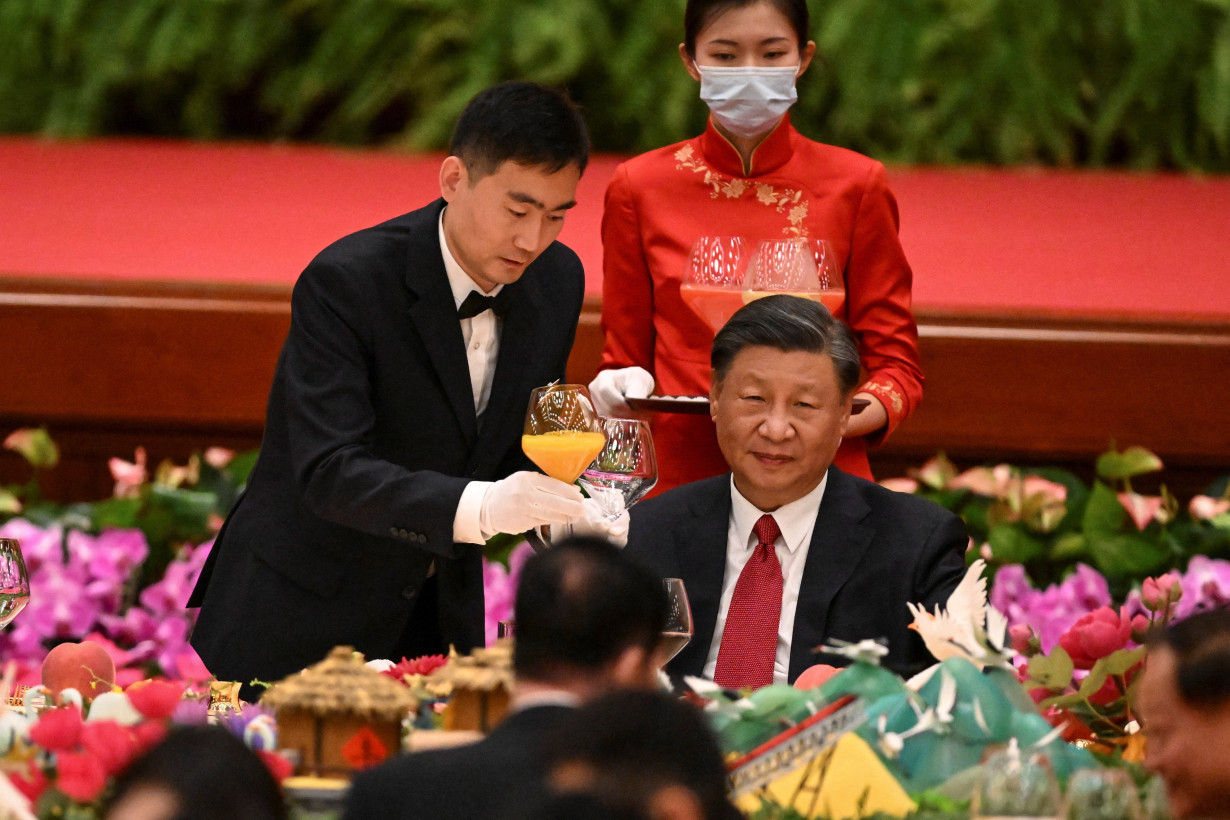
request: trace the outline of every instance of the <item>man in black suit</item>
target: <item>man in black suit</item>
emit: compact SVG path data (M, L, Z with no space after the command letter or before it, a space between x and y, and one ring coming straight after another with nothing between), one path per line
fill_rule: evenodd
M674 675L704 676L731 688L793 682L805 668L820 661L812 650L830 640L886 639L889 651L883 664L902 675L908 675L933 662L916 633L908 629L911 619L906 602L921 602L929 609L944 602L963 576L967 537L961 520L928 500L893 492L830 466L851 414L853 392L860 378L857 348L849 329L814 302L780 294L742 307L716 336L712 350L711 412L722 451L733 473L683 486L633 508L627 550L663 576L684 578L693 613L694 637L667 668Z
M512 81L478 94L461 114L440 173L441 198L425 207L341 239L320 253L302 273L293 292L291 325L272 384L261 453L244 492L220 532L189 604L202 607L191 642L214 675L223 680L277 680L323 658L334 645L351 645L369 657L395 659L484 645L484 607L480 545L497 532L518 533L539 525L584 520L587 509L577 488L531 471L520 445L526 403L532 388L563 378L578 319L584 288L582 266L574 252L556 241L588 158L587 133L579 112L561 93L530 83Z
M656 680L657 645L666 620L667 600L661 581L604 540L572 538L530 559L524 569L515 604L514 668L517 681L510 714L488 737L470 746L402 755L356 777L347 798L344 820L371 818L425 818L429 820L523 817L544 794L544 764L540 756L544 738L581 702L617 689L654 687Z

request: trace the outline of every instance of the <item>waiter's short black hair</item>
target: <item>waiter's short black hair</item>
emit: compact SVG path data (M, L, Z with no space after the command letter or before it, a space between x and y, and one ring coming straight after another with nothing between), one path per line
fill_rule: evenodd
M798 351L827 354L832 359L843 395L847 394L859 383L860 361L856 342L850 329L842 322L834 318L824 306L808 299L784 294L777 294L757 299L739 309L715 336L711 351L711 362L714 383L718 383L725 377L735 357L746 348L758 346L769 347L786 352Z
M533 557L525 564L516 594L515 613L514 669L518 677L549 683L577 673L598 672L629 648L638 647L650 652L656 648L667 619L667 599L662 580L602 539L573 537L560 542L548 550Z
M574 163L582 173L588 162L589 144L587 128L578 108L564 92L540 84L524 81L509 81L491 87L479 93L469 102L456 123L450 144L450 153L462 160L474 181L493 172L506 161L533 167L541 167L553 174Z

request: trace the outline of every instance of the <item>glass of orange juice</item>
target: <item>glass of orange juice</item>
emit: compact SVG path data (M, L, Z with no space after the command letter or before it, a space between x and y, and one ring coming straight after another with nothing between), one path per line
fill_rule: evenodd
M747 240L738 236L701 236L693 245L680 287L680 295L685 304L716 333L743 303L741 291L747 268Z
M522 447L526 455L549 476L572 484L590 464L605 445L605 434L586 387L572 384L554 384L536 388L531 393L523 432Z

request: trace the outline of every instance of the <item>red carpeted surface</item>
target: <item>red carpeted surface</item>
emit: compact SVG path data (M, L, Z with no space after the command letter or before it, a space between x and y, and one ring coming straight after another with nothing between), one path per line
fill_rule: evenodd
M439 157L315 147L102 139L79 143L0 137L0 275L208 282L291 283L313 254L334 238L421 205L436 196ZM915 270L915 301L919 308L1186 317L1230 320L1230 178L1091 172L890 168L902 215L902 239ZM601 291L600 221L603 189L619 158L597 157L586 174L562 238L582 255L591 294Z

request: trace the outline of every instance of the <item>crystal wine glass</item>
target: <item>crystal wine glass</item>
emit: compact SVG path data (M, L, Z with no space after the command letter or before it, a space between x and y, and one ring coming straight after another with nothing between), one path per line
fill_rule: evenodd
M1074 772L1068 782L1065 796L1066 806L1065 817L1069 820L1140 820L1142 815L1136 785L1126 770L1114 768L1089 768Z
M707 236L697 239L692 248L680 291L684 303L716 333L743 303L741 290L747 269L747 256L748 244L744 238L736 236Z
M28 603L30 595L29 577L19 543L16 539L0 538L0 628L8 625Z
M760 243L751 259L742 297L745 303L773 294L784 293L819 301L820 289L815 256L807 240L799 239L767 240Z
M553 384L535 389L531 392L522 439L522 448L526 455L548 475L566 483L574 483L605 445L605 437L587 388L581 385Z
M605 516L613 522L626 509L641 499L657 482L658 472L653 441L649 426L643 421L632 419L608 418L601 421L606 440L605 445L579 479L589 496L595 499Z
M693 619L683 580L678 578L664 578L663 582L666 590L668 601L668 619L659 644L661 661L663 666L676 656L689 642L693 635Z
M1014 737L1007 748L992 755L981 766L981 777L974 790L970 811L971 818L1054 818L1059 816L1060 799L1056 779L1045 757L1037 754L1022 754Z

